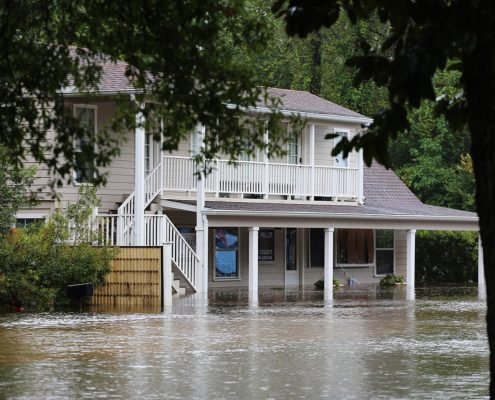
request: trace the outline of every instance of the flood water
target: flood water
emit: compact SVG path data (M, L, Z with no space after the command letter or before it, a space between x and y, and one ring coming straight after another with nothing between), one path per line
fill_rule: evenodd
M258 307L249 306L246 292L229 291L209 293L209 303L190 297L178 300L171 311L165 312L93 309L82 313L0 314L0 399L134 398L219 399L225 398L258 399L381 399L407 399L486 398L488 393L488 349L484 322L485 304L477 298L476 289L416 289L416 300L406 300L404 290L400 288L383 291L373 286L360 288L343 288L336 291L333 306L324 306L321 292L305 292L278 290L261 291Z

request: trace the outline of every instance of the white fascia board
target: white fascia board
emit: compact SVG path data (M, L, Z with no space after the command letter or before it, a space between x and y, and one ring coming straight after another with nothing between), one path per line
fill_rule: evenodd
M246 108L239 108L247 112L262 113L264 114L273 112L274 110L279 112L283 115L289 117L301 117L310 120L330 121L337 122L341 122L358 123L363 124L367 126L373 122L373 119L366 117L357 117L345 116L330 114L325 114L306 112L302 112L280 109L271 109L267 107L250 107ZM226 105L230 108L236 108L237 106L233 104Z
M239 217L246 219L248 225L256 222L257 226L266 226L271 223L283 223L284 226L299 227L307 226L322 227L326 226L343 227L353 227L360 228L367 227L371 228L376 227L381 228L404 229L412 228L430 230L460 230L479 231L479 217L424 216L414 215L395 215L361 214L344 213L336 214L326 214L311 212L278 213L261 211L219 210L211 210L205 209L204 214L212 217L210 225L215 224L214 220L217 216L221 223L225 223L228 219L232 218L234 223L240 223ZM266 219L266 223L262 222Z
M49 212L47 211L40 211L35 209L33 210L26 210L20 211L16 213L16 218L19 219L41 219L48 218L49 216Z

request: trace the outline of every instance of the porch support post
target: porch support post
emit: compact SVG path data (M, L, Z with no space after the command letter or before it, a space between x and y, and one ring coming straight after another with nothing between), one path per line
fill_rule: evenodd
M203 214L203 250L202 254L203 258L202 274L202 286L203 284L202 291L206 294L208 291L208 275L209 271L208 264L209 257L208 250L209 237L208 236L208 221L207 217Z
M415 243L416 229L408 229L407 232L406 245L407 243L407 259L406 263L407 269L407 276L406 280L407 286L407 298L412 301L415 297Z
M202 171L199 170L201 166L197 165L196 167L199 174L197 181L196 194L197 198L196 217L196 251L199 261L199 271L196 271L197 281L196 283L198 292L204 292L205 288L207 289L208 281L204 282L205 273L205 269L207 269L207 260L205 263L204 254L204 225L203 212L205 204L205 183L204 181L205 177ZM198 139L199 148L202 150L204 146L204 141L205 127L202 125Z
M160 145L159 151L160 175L160 195L163 196L164 192L165 181L164 168L164 161L163 156L164 158L163 145L163 120L164 119L160 118L160 141L159 145Z
M162 277L162 312L173 305L172 296L172 243L162 243L162 272L161 270Z
M363 156L363 149L358 150L358 203L360 204L364 204L364 177Z
M484 270L483 248L480 234L478 232L478 296L483 299L486 298L486 286Z
M310 124L310 154L311 176L311 193L310 200L314 200L315 188L315 124Z
M257 303L258 299L258 239L259 227L250 227L249 230L249 299L250 303Z
M140 111L138 111L135 117L135 184L134 193L135 191L134 204L134 245L139 246L145 246L145 229L144 216L145 194L144 184L145 172L145 119L141 109L144 109L144 104L139 104Z
M268 198L269 188L269 176L268 153L269 133L267 129L264 134L264 142L265 146L263 154L264 168L264 172L263 193L263 198L266 199Z
M331 302L333 299L333 278L334 256L334 228L325 228L324 232L324 298L325 302Z

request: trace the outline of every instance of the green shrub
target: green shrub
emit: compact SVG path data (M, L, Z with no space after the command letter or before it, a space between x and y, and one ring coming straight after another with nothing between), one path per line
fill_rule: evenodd
M315 288L318 290L323 290L324 288L324 279L320 279L314 283ZM333 282L333 286L336 287L340 286L340 282L336 279L334 277Z
M88 219L91 214L91 207L96 200L93 190L82 193L78 202L57 213L44 224L35 225L24 229L13 229L0 236L0 259L4 261L0 267L0 306L34 306L40 310L67 304L68 300L65 295L66 285L81 283L91 283L96 286L103 285L106 274L110 271L110 262L115 255L115 249L103 246L94 247L92 243L98 243L98 238L89 231Z
M402 276L398 276L394 273L390 273L384 276L380 281L380 286L392 286L396 284L404 284L405 282L404 277Z
M416 281L419 283L465 283L477 281L477 234L473 232L435 231L418 231L416 242Z

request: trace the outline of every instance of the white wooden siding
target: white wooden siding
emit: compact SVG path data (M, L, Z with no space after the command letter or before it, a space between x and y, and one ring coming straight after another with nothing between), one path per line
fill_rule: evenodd
M395 274L407 278L407 247L406 240L407 232L404 230L395 230L394 241L394 266Z

